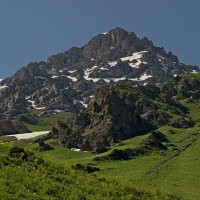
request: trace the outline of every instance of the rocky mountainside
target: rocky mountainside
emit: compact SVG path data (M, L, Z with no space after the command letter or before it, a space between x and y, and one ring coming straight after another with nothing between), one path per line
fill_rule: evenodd
M51 114L62 111L75 113L87 106L95 91L102 86L111 83L118 83L130 86L133 86L160 83L178 75L190 72L195 73L199 71L199 67L187 65L180 63L177 57L170 52L166 52L163 47L156 47L149 39L145 37L141 39L136 36L133 32L128 32L120 28L116 28L106 33L100 34L91 39L87 44L80 48L74 47L65 52L51 56L45 61L30 63L16 72L13 76L0 82L0 119L12 119L21 114L28 113L30 108L40 109Z
M93 101L89 104L88 108L82 111L71 124L59 122L56 127L52 130L53 135L59 137L60 143L70 148L76 148L84 150L92 150L106 147L127 139L155 130L164 125L168 125L177 128L186 128L193 127L194 123L187 115L187 108L181 104L181 100L187 101L191 104L200 103L200 77L198 73L197 75L178 76L163 84L158 86L144 86L142 85L135 88L116 84L112 84L103 87L97 90L94 96Z

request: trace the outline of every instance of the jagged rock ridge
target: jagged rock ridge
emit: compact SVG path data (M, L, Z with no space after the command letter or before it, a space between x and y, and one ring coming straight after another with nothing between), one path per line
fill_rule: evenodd
M120 28L116 28L106 33L97 35L81 48L73 47L67 51L56 55L50 56L46 62L43 61L31 63L17 71L15 75L0 82L0 119L8 118L12 119L21 114L27 113L29 108L41 109L53 114L60 111L73 112L78 112L83 108L87 106L96 89L108 83L116 82L121 84L125 84L131 86L160 83L168 79L181 74L191 72L195 73L199 70L197 66L191 66L180 63L177 57L170 52L167 53L164 48L156 47L149 39L145 37L141 39L136 36L133 32L128 32Z

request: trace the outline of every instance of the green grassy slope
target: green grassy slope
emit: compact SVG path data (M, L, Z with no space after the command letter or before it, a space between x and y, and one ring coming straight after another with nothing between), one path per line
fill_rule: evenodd
M52 126L54 126L55 125L57 121L61 120L62 121L66 121L70 120L75 116L66 113L64 112L58 113L54 115L46 117L39 117L36 115L39 115L41 111L42 110L38 110L32 109L30 113L36 116L36 119L38 120L38 124L36 125L29 124L27 123L25 124L29 130L34 131L42 131L51 130Z
M141 155L132 159L124 161L111 160L98 162L93 160L96 157L101 157L110 154L115 149L125 149L130 148L132 149L140 146L141 141L150 134L143 135L124 141L117 145L111 147L111 148L108 152L98 155L93 154L89 152L75 152L63 147L58 146L58 141L54 139L47 140L47 143L54 147L54 150L44 152L40 152L36 149L38 145L31 142L35 139L16 141L6 144L6 146L10 146L18 145L34 152L37 156L41 157L50 162L52 162L65 167L66 169L70 169L72 165L79 163L86 164L100 168L100 171L96 173L97 178L105 178L109 181L114 181L126 186L140 188L138 189L153 191L158 190L164 193L168 193L177 195L183 197L183 199L198 200L200 199L200 172L199 168L200 164L200 159L199 155L200 149L200 103L191 104L187 103L187 98L178 95L179 102L189 110L187 112L181 115L187 118L191 118L194 123L194 126L190 128L174 128L168 125L163 126L158 129L171 141L167 150L153 151L141 156ZM172 113L173 109L166 106L155 100L154 102L163 112L168 112L173 116L170 120L172 121L181 116L176 113ZM185 76L187 80L191 81L195 78L200 79L200 74L189 75L191 74Z
M101 200L110 199L133 199L137 200L144 199L164 199L168 200L173 199L179 199L174 196L164 195L158 192L151 193L137 190L133 188L125 187L115 183L107 182L103 179L98 179L93 175L88 175L81 172L74 171L65 169L64 167L56 166L46 162L27 152L19 151L19 149L14 151L9 150L1 145L0 146L0 194L0 199L8 200L15 199L28 199L32 200L53 199L61 200L68 199L80 200L85 199L103 199Z
M173 147L168 147L168 151L155 152L126 161L111 161L97 162L93 161L94 157L106 155L110 153L114 149L122 149L138 147L140 143L147 135L140 136L124 141L118 145L112 147L111 150L103 154L97 155L92 154L89 152L75 152L65 148L57 146L57 141L52 139L47 142L56 149L45 152L40 152L36 149L38 145L30 142L33 140L18 141L7 145L13 146L17 144L35 152L37 156L39 156L51 162L59 164L69 169L73 164L82 163L82 164L89 163L93 166L100 168L100 172L97 172L97 177L101 178L105 178L110 181L115 181L121 184L129 186L152 191L159 190L164 193L172 193L181 196L185 199L200 199L200 174L199 167L200 161L199 157L200 147L200 127L199 129L200 121L200 109L199 105L193 105L182 102L191 110L187 115L191 117L195 122L195 126L192 128L183 129L173 128L169 126L162 126L159 130L166 135L169 140L181 151L180 155L173 157L174 155ZM168 130L173 130L175 134L170 134ZM199 134L193 135L196 131ZM163 165L163 161L166 161Z

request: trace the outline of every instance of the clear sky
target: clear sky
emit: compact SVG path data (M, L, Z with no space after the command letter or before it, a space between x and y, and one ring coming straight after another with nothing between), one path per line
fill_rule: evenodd
M64 51L73 46L83 46L93 36L119 26L129 31L133 31L140 37L146 36L154 42L158 46L162 46L176 54L183 63L200 65L200 0L0 0L0 77L3 78L12 75L16 70L32 61L46 60L49 55Z

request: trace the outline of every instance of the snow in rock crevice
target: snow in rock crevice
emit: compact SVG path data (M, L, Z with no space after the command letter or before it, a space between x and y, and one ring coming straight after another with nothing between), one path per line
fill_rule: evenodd
M145 73L138 79L142 81L152 77L154 76L149 75L146 73Z
M122 57L121 60L124 61L128 61L132 62L134 60L140 60L142 58L143 54L147 52L148 51L139 51L141 52L136 52L131 55L133 56Z
M46 108L44 107L37 107L35 103L35 101L33 101L29 99L28 98L28 102L32 104L30 105L35 109L40 110L44 110Z
M54 78L59 78L59 76L52 76L51 78L56 79Z
M83 101L79 101L86 109L88 106L89 105L83 102Z
M84 72L85 75L84 76L85 80L94 80L91 78L89 78L89 76L92 72L92 71L98 67L99 66L94 65L96 66L94 66L91 68L87 68Z
M133 68L137 68L141 65L140 64L144 63L142 64L147 64L146 62L142 61L141 60L142 56L148 51L139 51L141 52L136 52L132 54L132 56L123 57L120 59L124 62L125 61L129 61L128 65L129 63L129 67L130 66ZM132 62L135 61L135 63Z
M108 66L109 64L112 68L113 67L117 65L117 61L108 61Z
M68 72L71 74L72 73L77 72L77 70L69 70Z
M65 76L74 82L77 82L79 80L75 77L69 76Z
M110 70L108 68L102 67L101 66L100 70L106 71Z
M0 86L0 90L2 90L8 87L9 86L4 85L2 86Z

